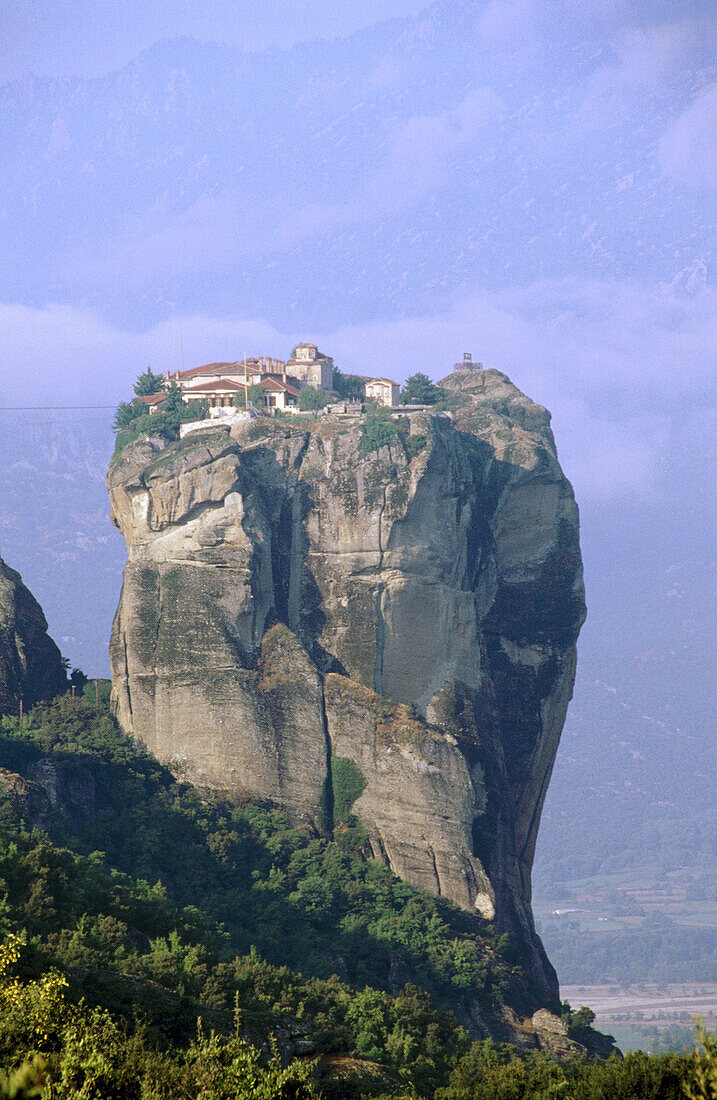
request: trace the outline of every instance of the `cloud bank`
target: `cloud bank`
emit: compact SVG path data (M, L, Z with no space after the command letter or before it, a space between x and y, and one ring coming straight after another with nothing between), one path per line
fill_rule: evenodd
M296 341L310 336L347 372L380 373L401 380L418 369L440 379L466 349L486 366L504 371L528 396L550 408L562 462L581 500L649 497L660 492L660 478L675 437L688 438L694 417L712 419L717 408L717 376L714 350L717 345L717 291L706 286L691 295L675 287L566 279L495 292L473 289L451 298L429 314L343 326L320 332L284 332L262 319L181 315L137 333L113 326L94 313L54 304L38 310L14 304L0 307L0 405L114 405L129 395L134 377L150 363L155 372L178 368L182 336L186 366L258 353L285 356Z
M659 142L658 155L662 170L674 183L688 190L717 190L717 82L704 88L682 114L667 127Z
M371 225L381 218L392 217L419 203L449 180L460 155L475 148L503 118L504 106L493 89L479 87L470 90L452 107L430 114L418 114L387 128L377 152L350 192L336 201L306 202L300 193L283 190L277 195L260 197L231 187L217 188L200 196L184 208L167 210L166 195L157 204L132 218L120 231L99 242L74 244L58 265L58 271L71 282L146 285L171 275L192 277L231 270L240 262L265 259L346 227Z

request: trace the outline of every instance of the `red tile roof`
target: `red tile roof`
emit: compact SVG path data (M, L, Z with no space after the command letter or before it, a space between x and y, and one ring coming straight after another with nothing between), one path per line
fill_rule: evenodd
M166 399L167 395L166 391L161 391L161 392L145 395L139 395L133 398L133 403L136 402L151 406L161 403Z
M300 389L288 383L272 377L266 377L261 380L260 384L264 389L278 391L283 391L293 396L299 396Z
M246 388L244 384L235 382L230 379L221 379L195 385L185 391L185 396L189 396L199 393L230 392L235 392L242 391Z
M173 380L183 381L204 375L243 375L245 367L244 360L233 362L217 362L181 371L176 371L169 376ZM262 366L256 358L247 358L246 363L247 373L256 373L262 370Z

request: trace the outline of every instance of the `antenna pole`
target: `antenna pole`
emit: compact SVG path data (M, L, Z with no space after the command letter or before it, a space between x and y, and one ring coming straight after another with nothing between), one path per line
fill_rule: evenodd
M184 371L184 365L183 344L183 338L180 333L180 352L182 371Z

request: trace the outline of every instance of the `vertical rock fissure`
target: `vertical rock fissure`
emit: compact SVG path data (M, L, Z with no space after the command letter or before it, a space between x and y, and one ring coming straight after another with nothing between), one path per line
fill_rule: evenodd
M378 538L379 560L378 566L379 572L383 567L383 556L384 552L383 537L383 519L387 503L387 490L385 484L382 488L382 503L379 511L378 524Z
M334 821L334 797L332 763L332 744L329 729L323 681L322 679L321 692L321 711L326 751L326 774L323 787L323 822L325 831L329 836L333 835Z
M385 624L382 607L383 586L378 586L376 590L375 601L376 639L374 675L374 690L380 695L383 691L383 673L385 642Z
M376 590L375 603L376 635L376 642L374 672L374 690L381 694L383 690L383 672L386 630L382 607L383 585L379 583ZM384 550L382 524L383 526L383 518L387 505L387 491L385 485L382 490L382 502L379 514L378 525L378 542L379 558L377 572L381 573L383 569Z
M252 522L252 513L259 514L255 496L246 491L244 498L245 503L242 527L252 547L250 567L251 607L251 637L255 648L260 642L266 626L267 616L276 611L278 594L275 579L276 571L274 557L276 538L267 518L264 528L259 522ZM268 532L268 554L265 541Z
M289 589L287 603L287 624L292 631L298 633L300 614L301 576L303 564L301 538L302 503L300 491L297 487L292 495L291 506L291 524L289 562Z
M429 844L427 847L431 859L433 872L436 884L436 892L438 896L442 895L441 883L440 881L435 854L433 847Z
M300 477L302 464L311 440L311 433L307 432L304 435L301 445L293 463L293 468Z
M129 673L128 650L127 636L126 632L123 632L123 644L124 660L125 674L127 689L127 702L129 717L133 725L132 693L131 688L131 681Z
M159 642L161 624L163 612L163 579L161 570L158 575L158 604L154 645L154 652L153 669L155 676L157 675Z

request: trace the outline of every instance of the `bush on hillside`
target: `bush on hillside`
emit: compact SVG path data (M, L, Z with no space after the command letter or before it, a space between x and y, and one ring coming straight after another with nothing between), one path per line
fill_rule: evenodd
M254 384L245 390L238 391L234 396L232 403L234 408L243 409L247 409L247 401L259 409L264 408L265 404L266 393L262 386L258 384Z
M360 452L365 454L377 451L383 447L388 446L397 439L398 429L389 410L382 406L376 406L368 409L366 417L361 426L361 439L359 448Z
M152 371L149 365L145 371L138 376L133 388L136 396L146 396L159 393L163 386L163 378Z
M376 1060L402 1084L396 1092L440 1100L544 1100L551 1095L588 1100L676 1099L685 1081L699 1082L690 1056L629 1056L623 1062L559 1064L547 1056L470 1040L446 1007L498 1004L513 977L506 944L482 919L398 881L384 865L364 859L362 830L342 825L331 840L294 828L283 815L258 805L208 804L120 731L101 698L97 706L91 685L83 699L66 696L0 723L0 768L31 777L39 760L58 775L56 804L43 810L30 785L0 784L0 928L6 937L27 930L21 956L0 967L0 1052L6 1077L0 1076L0 1095L145 1098L242 1096L240 1080L251 1081L254 1097L310 1097L315 1084L305 1064L272 1062L271 1040L298 1028L319 1053L335 1058ZM326 1100L364 1094L352 1079L322 1084ZM346 818L361 781L352 771L344 778ZM386 990L398 967L411 979L396 996ZM589 1009L571 1013L571 1024L588 1025ZM44 835L33 826L41 809ZM21 978L10 975L19 960ZM197 1017L206 1023L197 1035Z
M140 402L127 402L121 401L116 410L112 426L115 431L120 431L131 427L134 421L147 414L146 406Z
M21 980L13 975L25 941L23 936L11 936L0 950L0 1057L4 1067L0 1072L0 1098L19 1100L47 1097L87 1100L113 1097L119 1100L173 1100L177 1097L239 1100L310 1100L316 1096L313 1066L293 1060L286 1066L276 1050L268 1056L240 1037L238 1022L233 1035L207 1034L199 1021L196 1037L186 1049L162 1052L148 1044L145 1027L136 1020L129 1026L105 1010L68 1000L68 982L61 974L52 970L33 980Z
M350 374L343 374L335 365L332 372L332 387L339 396L344 399L362 399L364 395L364 381L360 377Z
M114 457L118 456L128 444L140 438L154 436L171 442L179 438L179 427L181 423L206 419L209 415L209 407L206 400L188 403L178 402L174 396L171 403L167 402L161 409L151 414L144 413L136 419L132 419L127 427L118 431L115 443Z
M320 387L307 386L301 388L298 399L298 407L303 411L317 411L324 408L332 399L331 395L324 389Z

